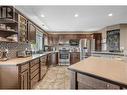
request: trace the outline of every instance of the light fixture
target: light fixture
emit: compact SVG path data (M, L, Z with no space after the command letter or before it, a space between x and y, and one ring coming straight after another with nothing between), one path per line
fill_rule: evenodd
M44 14L40 14L42 15L40 16L44 18L46 16Z
M75 14L74 17L76 18L80 15L77 14Z
M114 15L111 13L108 14L109 18L110 17Z

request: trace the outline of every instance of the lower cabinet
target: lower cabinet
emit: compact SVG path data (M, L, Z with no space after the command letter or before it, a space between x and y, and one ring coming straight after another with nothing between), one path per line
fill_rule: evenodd
M37 82L42 79L45 74L46 74L47 70L46 59L47 61L47 56L42 56L42 57L35 59L27 63L19 65L19 85L20 83L19 88L22 89L32 89Z
M80 61L80 53L78 52L71 52L70 55L70 63L71 65L76 63Z
M14 65L12 65L0 66L0 72L3 72L1 73L0 74L0 89L32 89L37 82L41 80L46 73L47 71L47 56L42 56L40 57L39 57L35 59L29 61L25 63Z
M19 88L22 89L29 89L29 63L27 63L19 65Z
M38 58L33 60L32 60L29 65L30 65L29 68L30 73L29 74L30 79L28 80L30 80L29 85L30 85L30 89L34 87L34 86L39 80L39 73L40 75L39 69L40 59Z
M71 81L71 89L120 89L120 86L118 85L113 84L99 79L92 77L82 74L78 73L77 74L73 72L71 72L71 78L72 76Z
M21 77L20 83L21 81L20 85L21 89L29 89L29 71L27 70L22 73L21 74L20 78Z

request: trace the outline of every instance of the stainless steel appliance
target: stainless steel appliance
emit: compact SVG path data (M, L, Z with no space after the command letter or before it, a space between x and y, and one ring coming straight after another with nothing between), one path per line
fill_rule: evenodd
M80 60L84 60L82 59L86 58L90 55L91 49L91 41L88 39L81 39L80 42Z
M32 55L32 51L18 51L17 53L17 57L28 57Z
M59 65L70 65L70 51L69 53L70 50L65 48L61 48L63 49L59 50Z

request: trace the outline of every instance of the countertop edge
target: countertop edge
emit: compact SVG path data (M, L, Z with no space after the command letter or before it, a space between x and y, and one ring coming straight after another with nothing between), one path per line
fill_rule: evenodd
M24 64L28 62L36 59L46 55L49 54L54 53L58 53L56 51L54 52L50 51L52 52L46 52L43 54L32 54L34 55L29 57L31 57L35 56L35 57L25 61L26 62L21 62L13 64L5 64L4 62L8 62L6 61L5 61L2 63L1 61L0 66L19 66L20 64ZM14 58L14 60L17 59L19 58ZM13 61L13 60L12 59L12 61Z
M117 85L127 88L127 84L115 81L114 81L110 79L105 78L94 74L88 72L84 72L80 70L74 69L70 67L66 68L71 71L72 71L85 75L98 79L104 81Z

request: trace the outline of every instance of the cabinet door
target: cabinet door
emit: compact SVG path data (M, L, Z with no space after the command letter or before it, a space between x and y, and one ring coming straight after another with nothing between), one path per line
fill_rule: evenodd
M70 56L70 60L71 64L72 64L76 63L80 61L80 53L78 52L72 52Z
M22 42L26 42L27 40L27 19L21 15L19 15L19 41Z
M29 63L27 63L19 65L19 83L20 89L29 89Z
M30 67L29 71L30 75L29 74L30 80L29 84L30 82L29 88L30 86L30 89L34 87L34 86L39 80L39 73L40 75L39 69L40 71L39 64L39 58L37 59L35 59L30 62Z
M20 82L21 84L20 83L21 89L29 89L29 71L27 69L25 72L21 73L21 78Z
M28 41L31 42L36 43L36 28L30 21L28 24Z

